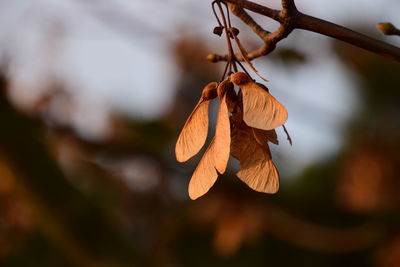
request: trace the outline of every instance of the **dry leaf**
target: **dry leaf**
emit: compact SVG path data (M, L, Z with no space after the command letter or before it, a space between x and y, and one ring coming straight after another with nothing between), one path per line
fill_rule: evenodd
M232 156L238 159L242 168L236 175L251 188L255 191L269 193L276 193L279 188L279 174L274 164L273 165L271 154L267 142L262 146L258 143L253 133L252 128L248 127L243 128L235 128L232 132L232 139L231 152Z
M271 130L280 126L286 122L288 115L287 111L283 105L251 79L247 74L240 72L231 75L230 80L241 88L243 99L243 119L248 126L265 130Z
M210 189L215 182L218 176L217 170L222 174L224 173L229 159L230 149L230 126L229 115L226 100L226 95L224 95L221 101L218 114L216 129L216 134L210 145L204 154L193 174L189 184L189 197L194 200L203 195Z
M198 153L204 144L207 137L208 127L208 111L210 100L212 96L216 97L216 90L219 83L210 83L204 88L202 97L187 120L180 134L176 144L175 151L176 157L179 162L184 162L186 161Z
M217 93L220 99L222 99L224 95L225 95L227 91L233 91L234 86L232 82L230 80L226 79L227 80L222 81L219 85L217 89Z

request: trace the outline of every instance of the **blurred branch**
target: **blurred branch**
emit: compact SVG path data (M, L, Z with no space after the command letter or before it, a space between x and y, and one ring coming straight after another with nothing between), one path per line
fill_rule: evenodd
M224 2L229 3L232 10L232 6L237 6L271 18L277 21L281 24L277 31L262 38L264 41L264 46L258 50L249 53L249 59L253 59L257 57L263 56L273 51L277 43L288 36L293 29L301 29L311 31L337 39L393 60L400 62L400 48L367 36L344 27L327 21L304 14L298 11L293 0L282 0L283 9L279 11L245 0L224 0ZM245 20L245 15L236 8L236 13L242 13L238 16L256 32L260 32L260 27L247 18ZM214 61L219 61L226 60L226 56L214 56ZM233 8L232 12L235 13Z
M43 141L42 133L35 122L17 112L7 100L5 95L7 84L4 78L0 73L0 120L3 126L0 132L0 148L4 151L13 170L18 170L16 178L19 185L26 191L33 203L38 214L38 218L44 231L56 245L60 247L69 258L78 266L105 266L107 262L120 263L131 263L139 260L136 251L121 234L116 231L110 219L98 206L79 190L73 186L49 154ZM134 256L138 258L133 261Z
M314 251L332 253L347 253L364 250L372 247L380 241L384 235L381 225L367 223L352 227L344 228L336 228L322 226L300 218L286 211L276 204L270 203L267 206L268 213L265 222L267 229L270 234L295 246Z

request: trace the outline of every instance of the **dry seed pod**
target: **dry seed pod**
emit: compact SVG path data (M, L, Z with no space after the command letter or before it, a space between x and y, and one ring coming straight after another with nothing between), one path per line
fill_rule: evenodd
M235 84L240 87L243 97L243 119L248 126L265 130L271 130L280 126L286 122L288 116L287 111L283 105L250 78L246 73L240 72L231 75L230 80Z
M222 174L225 172L230 152L230 129L229 116L226 103L226 97L224 96L221 101L217 119L216 132L215 136L211 143L204 154L193 174L189 184L189 197L194 200L208 192L217 179L218 175L217 171Z
M226 92L229 91L233 90L234 86L232 82L227 79L223 81L219 84L219 85L217 89L217 93L219 98L222 99Z
M223 96L226 95L226 102L228 107L228 111L230 112L233 112L235 106L237 101L237 96L235 91L234 90L234 86L232 82L227 79L220 83L220 84L217 89L219 98L222 99Z
M211 100L217 97L217 89L218 83L214 82L209 84L203 89L202 96L202 98L204 101Z
M175 151L176 157L179 162L184 162L186 161L198 153L204 144L207 136L208 128L208 111L210 99L204 97L210 96L210 93L204 93L205 92L209 92L216 91L218 83L214 82L209 84L203 89L203 95L202 97L188 118L179 136L176 144Z
M253 81L246 73L242 72L236 72L238 73L233 73L229 78L231 82L232 82L238 86L242 86L241 85L246 83L253 82Z
M267 193L276 193L279 188L279 174L275 166L272 161L271 153L267 144L261 145L258 143L253 133L252 128L248 127L244 128L235 128L232 132L231 155L240 161L241 169L236 175L251 188L256 191Z

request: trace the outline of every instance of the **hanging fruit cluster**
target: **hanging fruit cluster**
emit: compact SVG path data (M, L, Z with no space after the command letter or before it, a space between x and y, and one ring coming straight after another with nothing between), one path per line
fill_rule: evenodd
M279 174L273 162L268 142L278 144L277 134L274 129L284 124L289 116L284 106L269 93L267 87L253 80L236 57L232 49L231 38L235 41L245 62L259 75L247 57L246 51L238 39L238 30L230 26L229 12L227 8L228 18L227 22L220 1L215 1L213 5L218 5L224 25L217 18L219 25L214 29L214 33L221 35L225 30L229 54L224 74L221 82L212 82L204 87L201 98L186 122L177 141L175 151L178 162L184 162L198 153L206 141L209 121L208 112L210 101L218 97L219 101L219 108L215 135L196 168L189 183L189 195L191 199L195 199L203 195L212 187L219 175L225 173L230 154L240 162L241 169L236 175L251 188L259 192L276 193L279 187ZM237 64L246 72L237 72Z

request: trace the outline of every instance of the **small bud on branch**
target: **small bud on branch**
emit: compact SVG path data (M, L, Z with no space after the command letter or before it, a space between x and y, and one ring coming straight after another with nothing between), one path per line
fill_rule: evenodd
M377 28L385 35L396 35L400 36L400 30L397 28L391 23L387 22L388 23L381 23L377 24Z

